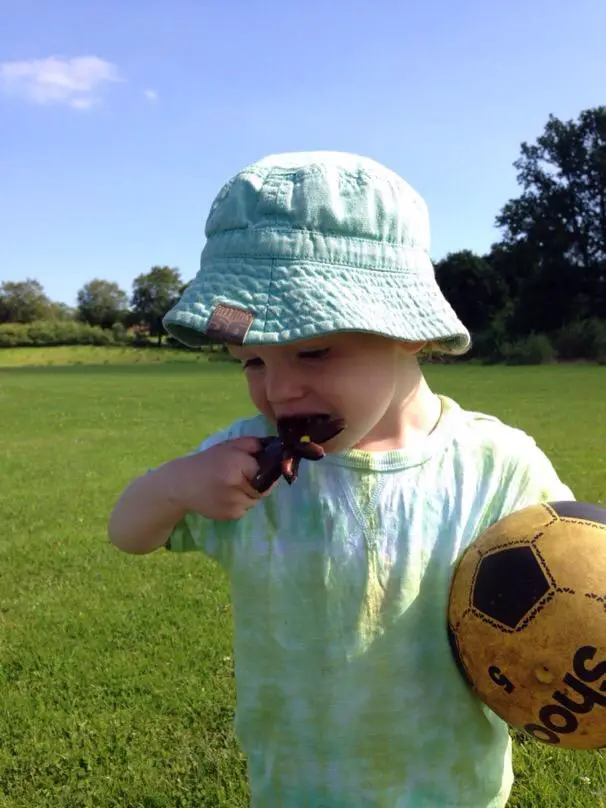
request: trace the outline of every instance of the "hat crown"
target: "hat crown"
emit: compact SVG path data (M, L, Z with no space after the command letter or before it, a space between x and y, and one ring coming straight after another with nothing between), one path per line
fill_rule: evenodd
M395 173L371 159L341 152L317 151L271 155L246 167L225 184L213 202L207 219L205 231L208 239L247 229L284 231L293 230L306 231L339 238L378 241L410 249L419 249L428 253L430 245L429 217L425 201L411 186Z
M425 201L404 179L372 159L342 152L315 151L272 155L247 166L226 183L213 202L206 223L206 239L197 276L163 321L168 331L183 343L194 346L206 335L215 340L241 344L284 344L336 332L361 331L409 342L430 342L446 353L461 353L469 348L469 334L438 287L429 252L429 217Z

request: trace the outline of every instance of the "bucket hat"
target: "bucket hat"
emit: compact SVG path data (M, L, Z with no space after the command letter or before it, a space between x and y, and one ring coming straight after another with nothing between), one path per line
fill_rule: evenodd
M357 331L374 333L404 341L426 341L442 353L463 354L470 347L470 335L438 287L429 253L430 236L427 206L421 196L397 174L371 159L347 153L323 151L272 155L247 166L228 181L213 201L205 226L206 243L202 252L198 274L163 320L167 332L183 343L194 348L211 339L239 345L267 345L282 344L336 332Z

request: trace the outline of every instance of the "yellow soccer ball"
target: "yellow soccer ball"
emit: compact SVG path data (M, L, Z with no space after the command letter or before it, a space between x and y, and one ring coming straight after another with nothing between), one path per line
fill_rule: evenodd
M606 747L606 509L596 505L574 502L556 502L527 507L495 523L466 549L456 569L451 585L448 615L448 628L453 654L462 673L478 697L510 726L521 729L541 742L565 748L590 749Z

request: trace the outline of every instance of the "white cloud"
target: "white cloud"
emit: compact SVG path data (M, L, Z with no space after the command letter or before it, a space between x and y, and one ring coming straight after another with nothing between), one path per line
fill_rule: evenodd
M75 109L90 109L94 105L95 101L92 97L81 97L72 99L69 103L69 106Z
M6 62L0 64L0 86L4 91L21 97L38 104L64 104L76 109L89 109L98 99L98 92L105 84L123 81L115 64L93 56L86 56L67 59L52 56L44 59Z
M146 98L150 103L154 103L158 100L158 96L157 92L151 89L147 89L143 91Z

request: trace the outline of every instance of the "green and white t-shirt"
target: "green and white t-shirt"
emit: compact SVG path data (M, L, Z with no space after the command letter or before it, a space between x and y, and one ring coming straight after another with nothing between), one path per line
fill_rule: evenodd
M283 481L240 520L214 521L191 512L174 530L168 546L173 551L201 550L216 560L229 576L233 604L237 705L235 729L248 760L252 808L503 808L512 785L511 748L507 727L469 691L452 658L446 630L447 598L454 567L464 548L491 524L511 512L540 501L574 499L570 490L561 482L547 458L528 435L486 415L465 411L443 396L443 414L435 430L418 450L375 453L352 450L301 464L299 479L291 488ZM240 420L203 443L201 449L231 437L270 435L271 427L262 416Z

